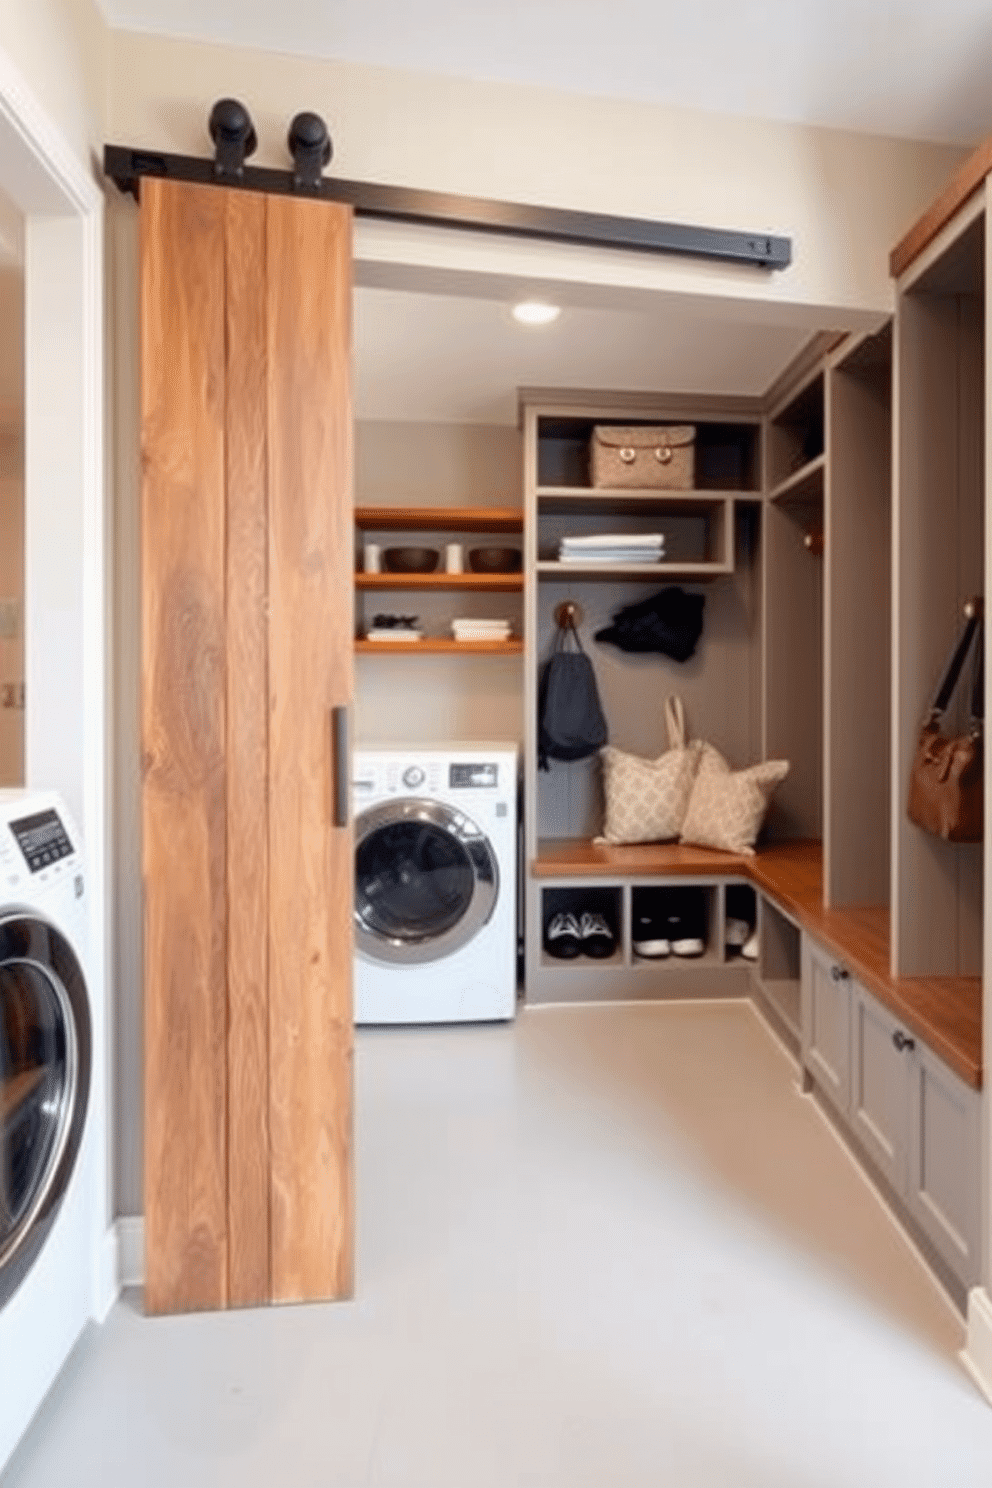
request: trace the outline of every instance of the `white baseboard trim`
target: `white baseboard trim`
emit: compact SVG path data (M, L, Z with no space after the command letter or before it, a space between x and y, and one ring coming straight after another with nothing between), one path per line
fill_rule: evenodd
M119 1242L116 1223L105 1232L97 1260L96 1291L96 1308L95 1319L99 1324L104 1322L120 1292L119 1269Z
M960 1356L963 1364L982 1393L992 1404L992 1299L984 1288L976 1287L969 1291L967 1325L968 1329L966 1347Z
M114 1225L117 1244L117 1280L120 1288L142 1285L144 1281L145 1259L144 1232L144 1217L140 1215L120 1217Z

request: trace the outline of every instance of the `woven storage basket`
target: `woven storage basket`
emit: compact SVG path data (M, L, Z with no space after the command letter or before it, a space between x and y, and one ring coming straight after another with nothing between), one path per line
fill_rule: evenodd
M592 487L633 489L689 490L694 485L695 425L638 426L600 425L593 428L590 449L590 471Z

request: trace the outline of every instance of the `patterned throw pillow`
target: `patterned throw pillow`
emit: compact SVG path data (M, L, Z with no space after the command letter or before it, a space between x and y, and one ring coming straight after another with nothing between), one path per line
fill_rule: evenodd
M784 760L767 761L741 771L732 771L724 758L710 745L704 743L679 841L746 855L754 855L754 845L764 820L773 791L789 772L789 762Z
M701 743L694 742L686 747L674 747L654 760L643 759L607 745L600 751L606 808L603 835L598 841L615 844L631 844L677 838L682 827L702 749Z

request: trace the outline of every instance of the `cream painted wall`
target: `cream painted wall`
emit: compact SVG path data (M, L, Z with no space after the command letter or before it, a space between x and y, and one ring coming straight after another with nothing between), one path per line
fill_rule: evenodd
M25 672L23 611L24 597L24 455L23 422L24 296L23 273L18 267L0 270L0 601L13 601L18 607L16 633L8 636L0 632L0 787L20 785L24 779L24 711L18 702L12 707L4 689L23 685Z
M7 688L24 685L24 640L23 617L24 582L24 521L23 442L18 429L9 434L0 427L0 602L15 602L18 608L17 631L10 637L0 634L0 788L22 785L24 781L24 713L20 701L8 701Z
M789 234L794 238L794 264L783 274L666 260L659 272L670 289L885 312L893 304L886 257L891 246L937 193L962 151L834 131L688 112L520 86L465 81L116 32L111 34L111 91L107 130L113 142L188 153L210 151L206 122L212 101L233 93L251 109L261 143L254 163L284 167L287 123L299 109L314 108L327 119L336 148L331 170L343 177L705 225ZM644 255L625 255L632 275L645 267Z
M0 0L0 43L33 91L41 107L46 111L80 159L98 162L103 140L107 94L108 30L93 0Z

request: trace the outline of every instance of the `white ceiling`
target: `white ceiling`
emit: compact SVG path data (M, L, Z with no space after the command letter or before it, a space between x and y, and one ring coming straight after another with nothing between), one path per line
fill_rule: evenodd
M109 23L116 27L471 78L513 81L708 110L964 144L976 143L992 130L992 7L987 0L677 0L448 0L195 0L97 0Z
M762 395L808 338L808 330L782 325L762 325L700 315L698 307L681 309L670 299L655 313L598 309L566 305L558 322L542 328L523 327L511 318L509 303L358 287L354 299L355 405L359 418L513 424L517 418L517 387L566 387L626 391L674 390L696 393Z

